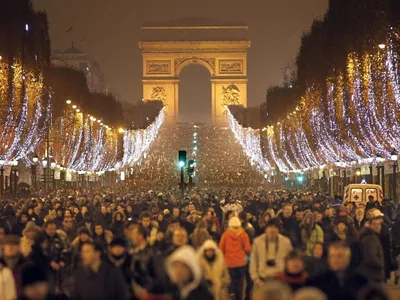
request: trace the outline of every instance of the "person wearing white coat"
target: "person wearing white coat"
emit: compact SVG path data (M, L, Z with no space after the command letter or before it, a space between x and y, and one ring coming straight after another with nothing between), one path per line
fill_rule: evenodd
M255 239L253 244L250 262L250 275L255 285L255 288L260 287L265 280L274 279L278 272L283 272L285 267L285 260L287 256L293 249L291 242L288 238L280 234L279 233L279 224L277 219L271 219L266 225L266 233L263 234Z
M15 283L12 271L4 265L0 264L0 299L5 300L12 300L16 299L16 290Z
M222 252L218 247L216 243L212 240L206 240L200 248L199 248L197 253L200 265L202 269L204 278L209 284L209 290L213 295L215 300L225 300L229 299L228 287L231 281L228 269L225 262L224 256Z

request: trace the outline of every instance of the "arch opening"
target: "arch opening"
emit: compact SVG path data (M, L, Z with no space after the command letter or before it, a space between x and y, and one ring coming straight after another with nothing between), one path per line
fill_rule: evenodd
M185 65L180 71L179 76L179 122L202 122L210 124L212 120L212 116L211 85L210 81L211 77L210 70L205 65L194 63Z

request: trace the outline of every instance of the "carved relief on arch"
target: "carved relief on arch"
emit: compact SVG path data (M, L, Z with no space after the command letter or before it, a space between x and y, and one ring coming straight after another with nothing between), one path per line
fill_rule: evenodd
M200 64L206 67L210 73L211 77L215 75L215 58L201 58L193 57L189 58L185 57L187 58L175 58L175 75L178 76L184 67L191 64Z

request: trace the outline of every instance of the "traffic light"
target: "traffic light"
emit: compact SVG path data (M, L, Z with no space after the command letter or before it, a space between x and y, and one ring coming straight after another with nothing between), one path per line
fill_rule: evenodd
M301 183L299 184L303 183L304 179L303 175L299 175L297 178L298 183Z
M186 166L187 158L187 152L182 150L180 150L178 156L178 164L180 168L182 168Z
M188 175L191 177L193 177L195 172L195 160L189 160L188 163Z

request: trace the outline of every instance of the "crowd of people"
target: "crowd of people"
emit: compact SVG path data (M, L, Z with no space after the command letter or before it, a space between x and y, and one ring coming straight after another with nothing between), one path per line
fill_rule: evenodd
M186 124L170 126L165 125L161 127L157 137L152 144L149 150L139 163L132 167L128 182L131 186L146 187L161 186L166 189L176 186L180 181L180 176L179 169L177 165L178 153L179 150L184 150L188 151L188 154L191 154L191 149L193 133L193 125Z
M229 300L265 299L278 300L329 300L388 299L383 285L393 274L395 283L399 283L400 271L396 258L400 257L400 218L389 204L376 202L371 198L368 203L342 205L340 197L331 198L325 195L298 191L268 190L262 177L254 169L241 150L240 146L218 127L185 125L162 128L162 132L142 161L132 169L127 180L115 186L96 189L62 189L50 192L39 191L30 196L0 201L0 300L45 300L66 299L89 300L130 299L151 300L206 299ZM178 188L177 149L187 150L190 155L193 148L193 134L197 131L197 184L184 193Z
M199 134L198 171L198 182L201 186L222 187L252 187L264 185L268 182L261 173L257 171L243 151L241 145L237 143L233 134L228 127L200 126L198 130Z
M194 124L185 123L172 126L163 126L150 149L140 163L133 167L129 176L130 184L141 187L148 186L146 187L161 186L166 189L177 186L180 181L180 173L177 165L178 151L183 150L187 151L187 160L192 159L196 160L196 174L194 182L196 186L207 187L250 187L265 185L267 181L262 174L253 167L241 147L236 141L233 135L228 128L217 127L201 124ZM194 142L194 133L196 132L196 145ZM195 146L197 147L194 155L193 151Z
M0 224L0 299L233 299L387 299L382 288L392 272L399 270L395 257L400 254L400 242L399 219L392 220L387 208L374 201L365 205L332 206L333 200L319 195L293 194L283 191L219 189L214 190L196 189L182 198L174 195L174 191L147 191L121 186L96 190L61 190L27 199L2 201Z

